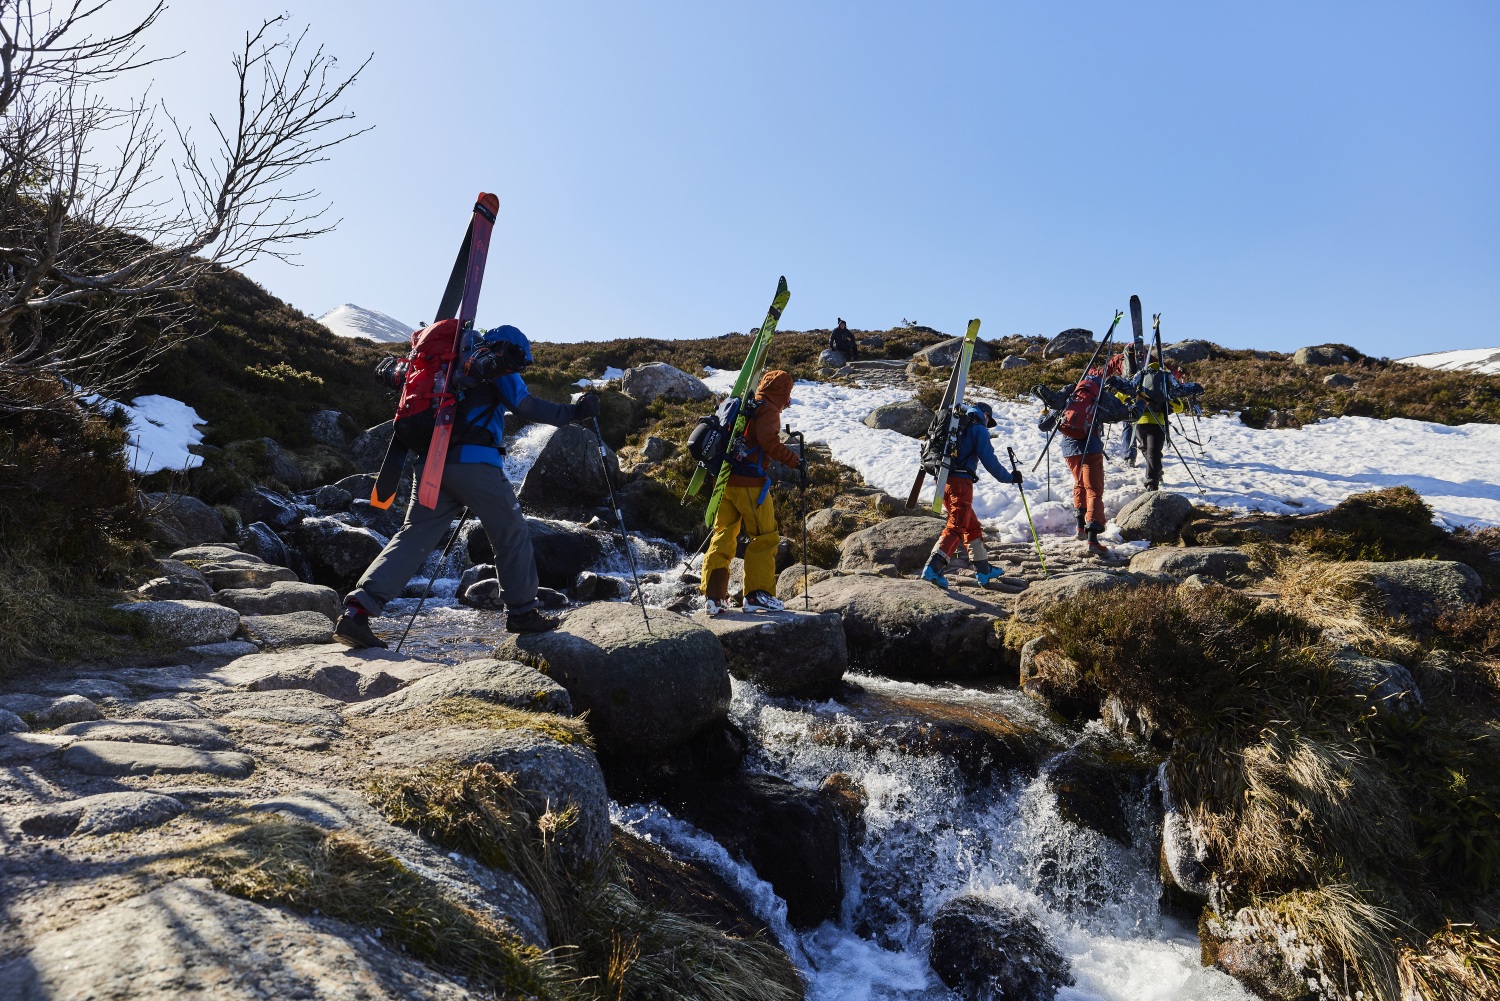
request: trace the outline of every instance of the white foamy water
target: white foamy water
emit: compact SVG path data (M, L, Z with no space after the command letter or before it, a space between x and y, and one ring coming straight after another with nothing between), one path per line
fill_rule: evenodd
M1062 821L1044 777L976 786L946 758L908 755L861 740L826 740L829 731L855 736L864 725L836 701L816 703L769 699L752 685L735 681L733 714L756 748L748 764L812 789L832 772L845 772L861 782L870 800L864 814L866 834L846 870L846 894L840 919L804 933L786 925L785 907L766 883L707 836L657 807L618 809L614 820L680 854L707 863L739 890L808 977L808 998L820 1001L933 1001L953 997L926 963L933 916L944 903L963 892L989 896L1033 915L1071 965L1075 984L1058 992L1059 1001L1248 1001L1252 997L1229 976L1201 966L1194 932L1160 913L1157 901L1155 817L1148 796L1129 806L1134 848ZM1017 691L980 692L851 676L848 681L873 693L955 702L1024 718L1056 737L1067 737ZM809 739L815 729L826 739Z

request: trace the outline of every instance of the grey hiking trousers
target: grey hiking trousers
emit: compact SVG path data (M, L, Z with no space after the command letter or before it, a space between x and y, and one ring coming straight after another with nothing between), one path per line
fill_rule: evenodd
M446 463L436 508L422 507L413 496L403 525L360 578L357 588L348 596L373 615L379 615L387 602L400 595L431 553L441 543L450 526L465 506L478 518L492 544L502 598L509 613L524 612L538 606L538 578L529 531L512 487L501 469L484 463ZM422 466L417 465L416 478L420 482Z

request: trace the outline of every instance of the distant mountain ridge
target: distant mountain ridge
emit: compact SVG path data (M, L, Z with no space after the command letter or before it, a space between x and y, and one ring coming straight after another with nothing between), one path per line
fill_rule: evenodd
M354 337L387 343L404 343L408 341L414 328L384 313L346 302L319 317L318 321L335 334L344 337Z
M1500 374L1500 348L1482 348L1480 349L1466 349L1420 355L1399 359L1403 363L1445 371L1470 371L1478 374L1493 375Z

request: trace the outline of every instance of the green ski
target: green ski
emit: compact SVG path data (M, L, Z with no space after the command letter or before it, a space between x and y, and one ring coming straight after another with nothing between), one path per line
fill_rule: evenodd
M924 470L933 473L935 490L932 511L941 514L943 509L943 494L958 445L958 434L968 373L981 321L977 318L969 321L958 361L955 366L954 376L950 380L950 395L945 396L944 409L939 411L933 429L936 433L930 437L924 448L923 463Z
M777 290L763 322L754 335L751 348L729 396L740 398L740 407L728 440L743 433L747 418L746 405L753 396L760 378L764 371L769 345L790 295L784 275L779 280ZM720 465L705 513L705 526L712 526L730 474L730 466L727 462ZM701 490L706 478L707 468L701 462L694 472L686 492L686 496L696 496Z

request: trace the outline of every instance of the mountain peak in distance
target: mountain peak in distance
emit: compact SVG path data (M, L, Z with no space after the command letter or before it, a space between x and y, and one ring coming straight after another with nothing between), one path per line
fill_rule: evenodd
M409 341L413 328L386 314L353 304L346 303L331 310L318 318L320 323L337 335L345 337L356 337L386 343L404 343Z

